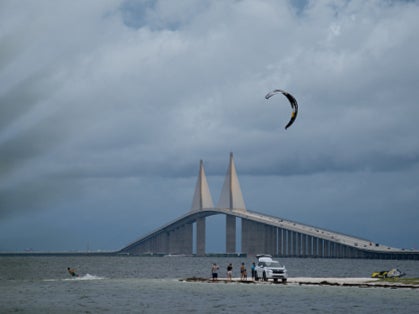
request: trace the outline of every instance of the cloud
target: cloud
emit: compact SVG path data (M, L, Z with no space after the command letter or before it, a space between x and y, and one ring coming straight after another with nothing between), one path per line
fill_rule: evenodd
M10 218L49 211L54 217L73 205L76 216L87 211L95 212L106 203L87 182L103 187L103 193L121 201L101 216L103 222L121 211L150 222L147 231L167 221L148 218L146 210L166 207L170 218L189 210L199 159L205 159L209 178L222 182L230 150L235 153L239 174L246 177L247 185L258 190L253 181L265 180L274 186L281 186L283 180L294 182L304 191L317 188L311 178L324 177L324 189L342 180L357 186L357 177L367 175L371 185L384 185L380 193L390 195L416 190L419 149L416 102L419 44L417 14L419 10L417 2L396 1L383 3L376 1L309 2L243 1L222 2L204 1L128 1L76 1L66 3L2 1L0 12L0 197L0 224L7 224ZM300 105L299 117L291 128L283 130L290 117L290 109L286 99L279 96L266 101L263 95L275 88L283 88L295 95ZM337 205L342 198L354 208L361 208L356 200L368 197L368 189L359 189L348 197L339 188L330 191ZM333 206L326 203L328 193L314 192L307 195L313 205L297 202L300 211L311 205L326 214ZM190 196L183 187L174 209L164 201L165 195L176 194L177 187L168 185L178 180L192 181ZM395 196L394 203L387 200L382 210L388 217L400 204L409 218L415 198L407 203ZM114 188L122 183L130 191L146 189L148 180L155 181L156 190L135 199L133 191L124 203L125 192ZM271 197L255 195L249 188L253 200L245 201L266 206L265 198L275 202ZM374 210L382 205L373 202L370 207Z

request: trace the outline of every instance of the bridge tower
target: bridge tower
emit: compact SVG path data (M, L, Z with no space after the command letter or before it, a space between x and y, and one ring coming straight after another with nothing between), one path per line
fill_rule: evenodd
M197 182L195 188L191 211L198 210L206 209L210 208L214 208L214 207L212 199L207 181L203 164L203 160L200 160L200 167Z
M199 211L205 209L213 208L214 207L212 199L206 177L202 160L201 159L199 173L195 189L192 205L191 211ZM206 237L205 239L206 231L206 225L205 216L196 219L196 246L197 244L196 254L199 256L205 256L205 247Z
M236 210L245 212L246 208L242 194L234 162L233 153L230 153L230 160L229 165L223 186L219 201L218 200L217 208L223 209ZM236 216L226 214L226 253L236 253Z

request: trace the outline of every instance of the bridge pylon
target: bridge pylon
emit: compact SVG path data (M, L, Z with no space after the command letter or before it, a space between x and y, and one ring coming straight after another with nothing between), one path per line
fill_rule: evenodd
M200 161L200 167L197 181L194 194L191 211L199 211L205 209L213 208L214 207L211 195L208 184L206 178L205 172L202 159ZM204 256L206 250L205 246L206 240L206 225L205 216L196 218L196 254L199 256Z
M237 174L233 156L233 153L230 153L230 158L229 165L219 200L217 204L217 208L233 210L237 210L245 212L246 208L244 200L242 194ZM236 253L236 216L227 214L226 217L226 253Z
M219 200L217 204L217 208L226 209L233 209L237 210L246 211L246 208L237 174L233 156L233 153L230 153L230 158L229 165Z
M211 195L207 181L202 160L200 160L200 167L197 182L195 188L195 190L192 204L191 211L197 210L201 210L205 208L212 208L214 207Z

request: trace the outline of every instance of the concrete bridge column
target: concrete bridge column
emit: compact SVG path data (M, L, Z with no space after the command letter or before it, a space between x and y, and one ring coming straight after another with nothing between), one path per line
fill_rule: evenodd
M345 246L344 245L340 245L340 257L344 258L345 256Z
M335 257L335 253L334 249L335 247L335 243L332 241L330 241L330 247L329 252L330 250L329 256L333 258Z
M328 257L332 257L333 255L333 243L332 241L328 241Z
M152 237L148 242L149 242L150 251L151 253L156 252L156 237Z
M169 254L173 251L174 245L174 230L171 230L167 232L168 236L168 249L167 254Z
M160 234L159 234L154 237L153 249L153 253L161 252L160 251Z
M185 223L185 228L184 233L185 231L184 240L184 254L186 254L191 255L193 252L193 224L191 223L187 223L186 225Z
M287 248L288 253L287 251L287 256L293 256L294 253L293 248L293 232L289 230L287 232L288 241Z
M306 244L306 252L307 256L312 256L312 236L307 235Z
M226 253L236 253L236 217L231 215L226 215Z
M173 253L182 254L192 254L193 238L193 232L192 223L188 223L181 225L177 230L176 228L175 236L177 244L176 245L176 251Z
M155 237L154 238L153 249L153 253L160 253L161 251L161 236L160 234Z
M243 253L247 253L249 255L250 253L249 248L249 244L250 238L249 240L250 230L250 221L246 219L242 218L241 221L242 228L241 233L241 249Z
M242 219L242 251L250 255L255 255L261 253L276 255L278 251L277 250L277 231L276 227L270 226L266 226L265 224L249 221L251 220Z
M295 256L296 254L296 232L292 231L290 232L291 236L291 256Z
M319 257L323 257L324 253L324 243L323 239L319 238L318 241L319 247L318 245L319 250L318 248L318 253Z
M282 256L287 256L287 231L286 229L282 229L281 233L282 241L281 239L282 247Z
M297 231L296 236L296 256L300 257L302 254L302 246L301 241L302 237L301 233L298 233Z
M339 256L339 251L338 249L339 245L337 243L333 242L332 253L334 254L332 255L334 258L338 258Z
M197 240L196 242L197 248L196 252L197 256L204 256L206 252L205 246L206 242L206 228L205 217L201 217L203 218L198 218L196 221L196 236Z
M243 252L248 254L249 255L254 255L258 253L260 253L261 248L260 245L260 237L258 229L258 224L255 222L246 219L242 219L242 250Z
M330 257L330 241L326 240L324 240L324 255L322 256L326 257Z
M314 257L318 257L319 256L318 253L318 239L317 237L313 237L313 255Z
M168 242L169 238L168 236L168 232L162 232L159 236L159 253L169 254L168 253Z
M168 254L174 254L179 253L179 251L178 244L179 244L178 237L179 239L178 234L179 234L178 229L174 229L169 231L169 247Z
M345 251L345 256L346 258L350 258L351 256L351 251L349 247L345 246L345 250L344 253Z
M348 257L346 255L346 247L347 246L343 245L342 244L341 248L342 251L341 256L344 258Z
M277 237L278 249L277 253L279 256L283 256L284 255L283 250L284 246L283 239L284 239L283 234L284 230L282 228L278 228Z
M303 255L302 248L302 235L301 233L297 233L297 248L296 255L300 257L301 256Z
M301 234L302 238L301 245L301 252L303 257L307 256L307 235L305 234Z
M143 247L140 249L138 250L142 253L149 253L150 251L148 241L146 241Z
M176 248L174 252L172 253L177 254L182 254L183 238L183 232L182 227L177 227L174 234L176 240L175 247Z
M264 231L265 235L265 253L273 255L276 255L276 240L275 227L271 226L265 225Z
M343 252L342 245L340 244L336 244L336 249L335 247L336 252L336 256L337 258L341 258L343 257L342 252Z
M334 245L334 249L335 257L338 258L340 257L340 244L336 243Z
M140 254L144 254L143 253L149 252L149 246L148 241L144 241L143 244L142 246L141 244L141 246L137 248L137 252Z
M353 258L355 257L355 253L354 249L350 247L346 247L347 254L346 254L348 258Z

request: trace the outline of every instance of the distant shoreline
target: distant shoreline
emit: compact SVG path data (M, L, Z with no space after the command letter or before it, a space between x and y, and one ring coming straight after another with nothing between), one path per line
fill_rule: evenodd
M181 257L237 257L246 258L248 254L242 253L209 253L204 256L198 256L195 254L190 255L180 254L151 253L137 254L131 254L123 252L117 251L105 251L85 252L79 251L52 252L32 251L28 251L26 252L0 252L0 257L3 256L122 256L145 257L174 257L172 258Z
M120 255L116 252L0 252L0 257L7 256L14 256L18 257L25 256L115 256Z

